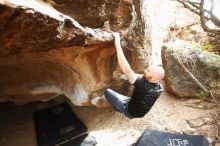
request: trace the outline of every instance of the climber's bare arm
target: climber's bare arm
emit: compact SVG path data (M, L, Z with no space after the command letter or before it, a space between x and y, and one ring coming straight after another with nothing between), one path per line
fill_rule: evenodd
M131 68L129 64L124 55L120 42L120 37L119 33L113 33L113 34L115 38L115 44L117 55L119 65L122 71L127 77L130 83L132 84L134 83L136 78L136 74L134 72Z

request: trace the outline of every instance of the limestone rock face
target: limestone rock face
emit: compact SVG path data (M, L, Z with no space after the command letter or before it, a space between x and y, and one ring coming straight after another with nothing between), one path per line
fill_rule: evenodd
M18 104L24 104L31 101L40 100L47 100L63 93L74 105L91 105L91 99L98 97L102 97L104 89L110 87L122 93L127 93L128 89L128 84L124 84L125 80L120 79L120 70L118 66L112 35L109 30L117 31L121 32L122 42L125 54L134 69L140 69L141 65L135 66L134 60L139 54L131 52L138 52L139 49L146 50L150 53L149 48L145 48L142 41L147 33L145 27L132 27L135 20L142 18L135 15L140 6L128 0L118 1L120 0L107 1L103 0L87 1L75 1L74 3L66 0L60 1L28 1L22 0L15 3L6 0L2 0L0 7L0 67L0 101L12 101ZM133 40L129 40L129 34L143 31L142 40L137 41ZM132 49L128 50L130 41L134 41ZM148 63L149 58L146 58L144 66ZM143 21L140 26L148 26ZM98 106L96 104L101 102L95 102L94 105ZM135 45L140 47L134 47Z
M220 99L220 59L219 55L216 55L209 52L199 51L192 50L184 48L182 49L166 49L164 48L162 52L163 65L166 73L165 78L166 89L170 92L180 97L185 98L197 97L198 98L205 98L206 96L203 91L199 86L189 75L184 69L180 67L180 65L177 60L178 59L182 58L183 62L186 67L202 85L212 92L216 99Z

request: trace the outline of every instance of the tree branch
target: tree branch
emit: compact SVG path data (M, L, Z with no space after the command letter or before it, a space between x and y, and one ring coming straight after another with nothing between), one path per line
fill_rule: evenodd
M217 103L218 103L216 99L212 93L212 92L207 89L193 74L188 70L182 62L181 63L179 59L177 59L177 61L180 66L193 80L193 82L194 80L196 84L210 97L214 99L213 100Z
M214 15L213 12L214 7L212 3L210 10L208 10L204 9L204 0L201 0L200 3L196 2L193 2L189 0L174 0L180 3L187 9L196 14L200 16L201 25L204 30L210 33L217 34L215 35L220 35L220 30L216 29L210 29L206 24L207 21L211 21L215 26L220 28L220 21L217 16Z

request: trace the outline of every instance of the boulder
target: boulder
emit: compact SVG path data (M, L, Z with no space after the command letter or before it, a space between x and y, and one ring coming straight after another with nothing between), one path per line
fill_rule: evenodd
M182 98L193 98L191 97L200 98L204 98L208 97L205 93L190 75L181 67L180 63L182 63L205 88L212 92L216 99L220 99L220 56L213 53L201 50L197 50L190 48L178 47L180 48L168 48L164 47L162 51L163 66L165 69L166 74L165 75L165 86L166 90Z
M126 80L120 78L121 72L117 63L116 53L113 41L112 31L118 31L121 33L122 43L126 57L136 71L140 70L143 66L147 66L149 58L134 59L141 53L132 53L146 50L150 53L150 48L146 48L151 44L143 43L146 37L147 25L143 20L138 27L133 27L136 20L142 21L141 14L136 12L141 10L139 2L135 3L125 0L121 1L117 0L109 1L102 0L88 1L75 1L74 3L69 1L54 1L48 0L40 1L28 1L22 0L13 2L4 0L0 2L0 35L1 33L0 42L0 102L12 101L18 104L24 104L32 101L41 100L48 100L60 94L64 94L73 104L82 106L95 105L104 102L90 102L94 98L103 96L103 91L109 87L114 89L121 93L126 94L128 91L128 85ZM138 38L129 39L133 33L141 33L142 40L138 40ZM133 46L129 48L130 41L134 41ZM136 63L140 60L146 64Z

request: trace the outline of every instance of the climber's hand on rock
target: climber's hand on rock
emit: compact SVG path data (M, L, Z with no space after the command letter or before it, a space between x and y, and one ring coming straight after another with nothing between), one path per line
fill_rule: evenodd
M118 32L114 32L112 33L115 39L115 41L120 41L120 34Z

